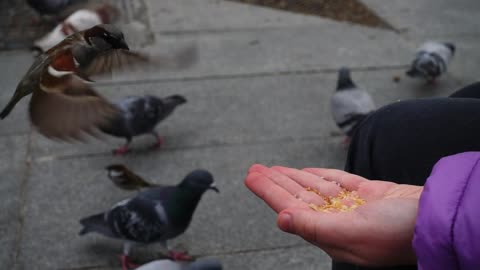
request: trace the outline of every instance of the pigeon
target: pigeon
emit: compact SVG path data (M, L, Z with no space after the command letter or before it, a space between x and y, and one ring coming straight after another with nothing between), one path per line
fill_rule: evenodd
M156 141L155 147L159 147L163 144L163 140L155 130L156 125L170 115L174 111L176 107L187 102L187 100L182 95L174 95L163 98L156 97L156 96L147 95L145 96L130 96L123 99L119 102L116 105L121 113L117 115L117 117L111 120L108 124L101 128L102 131L110 135L118 137L122 137L127 140L126 144L113 152L116 154L121 155L127 153L133 137L144 134L151 134L155 137Z
M223 270L221 263L217 260L213 259L199 259L190 263L181 263L169 260L158 260L148 263L136 268L136 270Z
M357 87L352 80L350 74L350 70L347 68L340 68L339 73L336 92L334 94L331 99L331 112L337 125L344 133L347 136L346 143L354 132L359 123L368 115L375 110L375 105L370 95L363 89Z
M27 0L27 3L40 14L43 15L57 15L64 12L65 10L73 5L74 5L80 4L88 1L84 0Z
M188 228L194 212L204 192L210 190L219 191L214 184L213 177L207 170L195 170L187 175L177 186L155 187L140 192L133 198L126 199L114 205L110 210L79 220L83 227L79 234L82 235L93 232L124 241L124 249L122 257L122 266L124 270L132 266L129 256L131 245L140 244L160 243L169 250L170 256L175 260L183 260L192 259L185 253L172 251L168 248L167 241L180 235Z
M118 108L97 93L87 81L91 81L91 76L108 73L113 70L130 68L139 64L147 63L149 59L145 55L130 51L123 34L118 28L108 24L101 24L69 36L58 44L38 57L19 83L12 98L0 114L1 119L7 117L18 101L25 96L33 93L29 108L30 119L35 128L46 137L64 140L81 139L84 133L94 134L96 129L106 124L119 113Z
M109 179L118 187L125 190L138 190L142 188L149 188L157 186L148 182L138 175L131 171L125 166L121 164L113 164L106 167L108 174Z
M450 43L430 42L426 42L419 48L409 70L405 73L410 77L418 77L425 78L429 82L433 83L439 76L447 71L447 66L455 54L456 48L454 44Z
M68 36L77 32L85 30L99 24L107 24L112 22L115 20L119 13L118 9L108 4L104 4L93 9L95 10L85 9L77 10L69 16L62 22L55 27L52 31L48 33L43 37L35 41L34 44L33 49L41 53L45 52L62 41Z

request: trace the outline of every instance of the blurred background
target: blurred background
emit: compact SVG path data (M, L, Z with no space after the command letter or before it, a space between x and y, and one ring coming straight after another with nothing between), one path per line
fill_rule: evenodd
M194 45L198 55L193 65L180 69L161 69L117 75L111 80L98 82L95 87L105 96L114 101L129 95L151 94L161 96L181 94L189 101L156 128L166 141L159 151L149 151L150 136L137 138L132 145L133 151L125 156L113 156L111 151L124 140L107 137L74 144L48 140L34 131L29 125L26 99L20 102L10 116L0 123L0 258L1 269L88 269L103 270L120 269L118 256L122 251L121 243L98 235L78 236L80 218L108 208L132 194L115 188L106 176L105 165L123 163L139 174L157 184L177 184L191 169L202 168L210 170L214 176L221 194L207 193L203 198L186 233L172 241L173 246L187 251L195 257L215 257L222 261L225 269L322 269L330 269L330 260L326 254L299 238L282 233L276 226L276 214L244 187L243 180L250 165L257 163L295 167L325 167L342 168L347 154L343 136L333 120L330 111L330 98L336 88L337 70L343 66L350 67L355 83L370 93L378 107L403 99L448 95L463 86L476 81L479 68L480 22L477 18L480 2L475 0L450 1L446 0L231 0L113 0L88 2L96 4L108 3L118 9L117 25L123 30L130 48L168 55L183 47ZM59 21L42 17L24 1L0 0L0 105L5 106L17 84L34 60L33 44L53 29ZM407 78L404 74L414 56L416 48L427 40L451 41L457 45L457 52L446 74L433 84ZM133 256L142 263L164 256L159 245L133 249Z

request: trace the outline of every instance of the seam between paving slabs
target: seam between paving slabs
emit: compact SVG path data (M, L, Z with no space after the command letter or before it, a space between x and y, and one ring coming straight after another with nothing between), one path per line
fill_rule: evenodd
M226 142L214 143L192 146L169 147L165 147L160 151L168 152L185 151L201 149L214 148L225 148L241 146L247 146L268 145L282 143L293 143L325 140L331 137L338 137L336 136L314 136L294 137L290 136L288 137L269 139L254 141L232 142ZM64 155L57 155L41 156L33 159L32 162L38 164L46 162L51 162L57 160L67 160L79 158L99 157L108 156L112 156L112 152L98 152L96 153L88 153ZM140 154L149 150L142 149L138 149L130 155Z
M275 251L280 250L287 250L299 248L311 247L312 245L306 243L298 244L281 246L265 248L251 249L237 250L233 250L229 252L225 252L204 254L199 254L193 255L197 258L211 257L218 256L230 256L246 254L257 253L266 253ZM57 270L93 270L109 268L113 268L113 265L97 265L95 266L87 266L75 268L60 268Z
M234 74L195 76L188 76L175 78L151 79L119 81L99 82L95 85L102 86L131 85L146 84L150 84L168 82L198 81L211 80L223 80L241 78L246 78L267 77L289 75L295 76L306 75L329 74L334 74L338 72L338 68L324 68L322 69L314 69L296 70L263 72L253 73ZM354 67L350 67L351 71L365 72L372 71L384 71L389 70L391 71L405 69L410 66L406 64L401 65L376 66Z
M30 127L27 144L24 166L24 172L22 176L19 195L20 197L20 204L18 210L19 214L14 247L14 258L13 265L12 269L17 269L19 258L20 260L21 246L23 239L23 227L24 227L27 196L27 187L28 181L30 177L32 160L31 157L32 139L33 133L33 129L34 128Z

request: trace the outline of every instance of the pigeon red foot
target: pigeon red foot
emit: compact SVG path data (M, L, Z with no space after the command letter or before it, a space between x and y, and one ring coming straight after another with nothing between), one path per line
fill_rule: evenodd
M119 148L114 150L113 152L115 156L116 155L120 156L124 155L130 151L129 147L127 146L123 146Z
M183 252L170 251L169 254L171 258L175 261L192 261L193 259L192 257L187 254L189 253Z
M121 258L122 266L122 270L127 270L134 269L138 267L138 265L134 264L127 255L122 255Z

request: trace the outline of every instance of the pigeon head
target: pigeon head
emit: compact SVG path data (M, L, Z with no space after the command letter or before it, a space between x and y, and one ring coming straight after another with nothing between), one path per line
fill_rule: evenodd
M126 167L124 165L118 164L114 164L107 166L106 169L108 172L108 177L110 178L114 178L121 177L125 176Z
M449 48L452 53L453 54L454 54L456 50L456 46L452 43L447 42L443 44L445 45L445 46Z
M194 190L198 192L202 193L210 189L216 191L218 194L219 190L215 185L213 177L211 173L205 170L198 169L188 174L180 184L179 187L191 190Z
M84 32L84 37L88 44L99 50L121 49L130 50L125 40L123 33L119 29L112 25L108 24L101 24L93 27L89 29Z
M159 107L157 103L157 98L153 99L151 98L147 100L147 101L144 108L146 117L149 119L156 120L159 116ZM161 101L158 101L159 102L161 103Z
M439 74L440 72L440 68L435 59L431 57L429 57L425 56L427 57L422 57L418 59L417 68L418 69L420 73L424 74L424 76L429 76L429 74Z
M357 88L356 87L351 78L349 69L345 67L342 67L339 71L338 73L337 90L344 90L353 88Z

